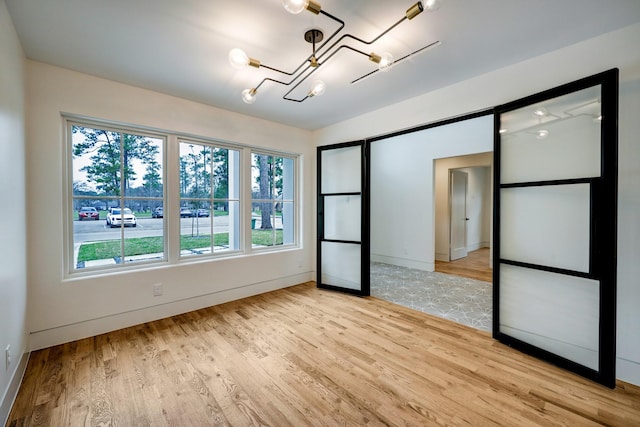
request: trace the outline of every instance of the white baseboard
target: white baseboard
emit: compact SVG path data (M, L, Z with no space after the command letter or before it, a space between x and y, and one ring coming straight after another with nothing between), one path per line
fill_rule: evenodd
M483 248L488 248L490 247L490 243L486 241L481 241L483 242L478 242L470 244L467 247L467 251L470 252Z
M466 247L467 252L471 252L483 248L490 248L490 242L482 241L484 242L478 242L470 244ZM449 253L437 252L435 254L435 260L440 261L446 262L450 262L450 258Z
M440 253L436 252L435 255L435 260L438 261L448 262L450 261L448 253Z
M8 419L11 409L16 398L26 369L30 353L23 353L14 372L5 394L0 402L0 426L4 426Z
M89 319L85 321L30 333L29 347L32 351L89 337L144 323L235 300L276 290L311 281L314 274L308 272L253 284L249 284L232 289L214 292L177 301L157 305L127 312L119 313L95 319Z
M636 385L636 386L640 386L640 363L617 357L616 362L616 378L625 382Z
M404 267L417 269L425 271L433 272L435 268L435 262L427 262L408 259L395 257L391 257L383 255L375 254L371 254L370 258L372 262L377 262Z

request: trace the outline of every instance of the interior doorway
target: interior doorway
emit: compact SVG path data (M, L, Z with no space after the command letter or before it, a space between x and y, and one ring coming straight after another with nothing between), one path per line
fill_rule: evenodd
M467 254L492 246L492 227L493 209L492 170L493 152L485 152L474 154L436 159L434 163L434 255L436 272L441 262L449 262L458 259L457 264L463 264L464 258ZM491 250L485 250L475 254L471 264L476 265L482 259L482 269L491 268ZM455 176L461 177L462 184L456 185ZM487 274L483 273L486 281Z
M468 253L467 257L447 262L443 261L435 261L435 271L441 273L492 283L493 277L493 271L490 264L490 248L486 247Z
M493 139L493 117L487 114L371 142L370 163L370 186L371 203L370 218L371 242L371 295L479 329L490 332L492 315L492 285L488 282L434 272L435 261L442 257L449 262L449 169L469 169L469 188L473 190L473 200L468 206L473 214L486 219L487 227L481 226L484 222L472 216L468 233L471 237L467 246L473 250L490 245L491 199L477 193L490 194Z

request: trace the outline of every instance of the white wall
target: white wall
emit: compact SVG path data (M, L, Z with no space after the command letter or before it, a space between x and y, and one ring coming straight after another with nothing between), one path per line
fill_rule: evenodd
M640 145L638 139L640 127L640 50L637 43L640 38L640 23L631 26L473 78L451 86L355 118L315 132L314 139L317 145L329 144L374 136L479 110L510 101L593 74L615 67L620 69L619 165L618 266L618 317L617 378L640 385L640 288L637 284L640 273L638 258L640 251L640 225L638 219L640 208Z
M313 235L310 221L313 192L309 190L315 155L309 132L253 118L154 92L27 60L28 188L28 203L27 218L30 230L28 243L30 343L32 350L246 296L307 281L313 279ZM61 112L158 129L162 129L238 143L301 154L302 201L302 248L293 250L216 260L200 260L162 267L90 277L64 279L64 208L63 183L64 169ZM152 297L152 283L163 282L164 294L160 297Z
M492 210L491 183L492 178L491 171L493 153L478 154L440 159L435 160L435 259L441 261L449 261L449 249L450 243L449 232L450 224L449 201L449 169L457 169L468 173L467 208L467 215L470 219L467 224L467 250L471 251L484 247L490 247Z
M25 117L24 110L25 102L23 73L24 69L24 55L4 0L0 0L0 202L0 390L0 425L4 425L21 377L26 359L27 339L26 312L27 312L26 221L22 213L26 211L25 180ZM12 364L5 370L5 348L11 346Z
M434 159L491 151L493 147L493 117L488 115L482 117L373 142L371 148L371 259L374 261L430 271L434 271L436 224L434 206L435 195L434 190Z

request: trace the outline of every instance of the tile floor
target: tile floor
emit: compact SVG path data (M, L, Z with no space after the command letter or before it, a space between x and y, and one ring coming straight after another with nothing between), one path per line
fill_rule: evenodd
M491 331L492 325L492 283L435 272L430 272L373 262L371 266L371 295L401 305L463 324L485 331Z

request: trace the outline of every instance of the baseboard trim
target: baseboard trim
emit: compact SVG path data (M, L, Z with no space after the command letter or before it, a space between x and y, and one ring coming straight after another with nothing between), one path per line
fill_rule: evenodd
M6 392L0 403L0 425L4 426L8 422L9 415L16 398L26 370L30 353L23 353L15 370Z
M435 256L435 260L438 261L448 262L450 261L448 253L437 253L436 251Z
M153 306L107 316L30 333L29 348L33 351L85 338L152 321L244 298L310 281L314 278L312 272L307 272L295 275L237 287L232 289L217 291L177 301L169 302Z
M616 360L616 378L625 382L632 384L636 386L640 386L640 363L618 357Z
M370 258L372 262L377 262L404 267L417 269L425 271L432 272L435 270L435 262L427 262L388 256L376 254L371 254Z

